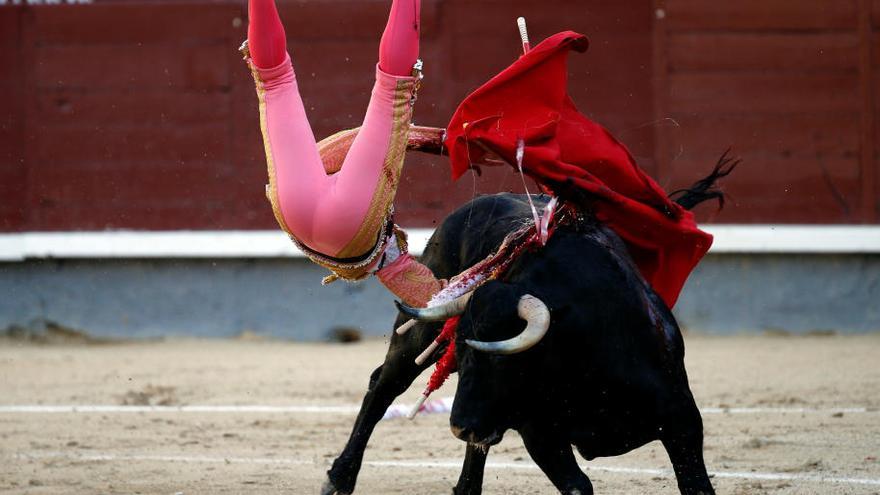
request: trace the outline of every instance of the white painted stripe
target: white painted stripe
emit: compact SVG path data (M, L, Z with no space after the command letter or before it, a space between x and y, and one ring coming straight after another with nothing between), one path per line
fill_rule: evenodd
M12 454L11 458L21 460L66 459L80 461L105 462L115 462L126 461L188 463L287 465L325 465L319 461L287 458L260 457L155 455L95 453L29 452ZM785 481L880 486L880 478L870 478L827 475L820 473L791 473L724 471L710 471L709 475L716 478L774 481ZM416 469L450 469L457 470L461 468L461 461L441 461L427 460L405 461L388 460L390 461L364 461L365 466ZM601 472L674 478L674 473L669 469L645 468L618 466L605 466L597 464L581 465L586 472ZM505 462L487 461L486 468L490 470L539 470L533 462Z
M747 472L729 471L710 471L708 475L718 478L760 480L815 482L846 484L880 485L880 479L832 476L819 474L797 473ZM585 471L654 476L674 478L674 473L671 469L641 468L586 464L579 466ZM366 463L374 466L381 467L414 468L442 468L461 469L461 462L447 461L426 461L374 461ZM509 470L538 470L538 466L530 462L500 462L486 461L486 467L490 469Z
M231 231L103 231L81 232L32 232L0 234L0 261L16 261L45 258L268 258L304 256L280 230L260 231ZM842 225L803 226L795 225L704 225L704 229L716 237L711 252L718 253L880 253L880 226ZM433 229L408 229L411 253L421 255Z
M12 261L33 258L155 258L178 257L186 258L259 257L299 257L304 256L280 230L268 231L118 231L74 232L30 232L0 235L0 260Z
M158 406L68 404L56 405L16 405L0 405L0 414L90 413L252 413L323 414L355 415L361 407L357 405L204 405ZM799 407L759 407L755 408L743 407L724 408L712 407L700 408L701 413L706 415L725 414L833 414L841 413L850 414L880 414L880 410L866 407L841 407L821 408ZM419 414L449 413L454 398L446 397L430 401L433 406ZM400 417L413 406L409 404L397 404L390 406L385 419Z
M753 408L745 407L732 407L728 408L708 407L700 408L701 414L825 414L848 413L878 413L880 410L865 408L867 407L844 407L822 408L800 407L783 407L779 408L767 407L757 407Z
M21 261L27 259L60 258L64 259L93 258L280 258L288 257L300 258L305 256L281 230L265 231L106 231L84 232L32 232L0 234L0 261ZM421 254L433 229L413 229L408 231L410 248L415 255Z
M22 460L37 459L66 459L84 461L109 462L122 461L168 462L175 463L220 463L227 464L231 463L252 464L297 465L314 465L315 461L284 458L273 458L239 457L231 456L227 457L207 456L157 455L123 454L88 454L53 452L30 452L13 454L14 458Z
M823 225L819 226L803 225L735 225L712 224L700 226L715 237L711 252L716 253L880 253L880 225Z
M2 405L0 409L0 413L129 413L272 413L317 414L356 414L359 410L359 406L323 406L299 405L281 406L259 405L198 405L176 406L147 406L125 405Z

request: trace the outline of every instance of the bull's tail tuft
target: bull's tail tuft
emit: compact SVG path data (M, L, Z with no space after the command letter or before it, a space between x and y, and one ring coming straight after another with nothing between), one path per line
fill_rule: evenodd
M719 159L711 173L706 177L693 184L690 188L677 190L669 194L669 197L685 209L690 210L702 202L713 199L718 199L719 205L719 210L723 208L725 197L724 193L716 187L716 182L720 179L730 174L740 163L741 159L727 156L731 151L729 147Z

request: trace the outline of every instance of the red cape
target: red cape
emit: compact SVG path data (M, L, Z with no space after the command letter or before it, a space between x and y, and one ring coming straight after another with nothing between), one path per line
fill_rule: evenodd
M670 200L658 184L641 170L625 147L606 130L580 113L567 93L567 57L570 50L585 52L588 46L587 37L568 31L551 36L468 96L459 106L447 127L446 147L449 151L454 179L458 178L475 163L488 164L483 146L511 164L516 163L517 142L522 138L524 145L523 171L544 186L550 187L569 182L594 199L595 215L622 237L641 273L670 308L674 305L689 274L711 246L712 236L698 229L692 213Z

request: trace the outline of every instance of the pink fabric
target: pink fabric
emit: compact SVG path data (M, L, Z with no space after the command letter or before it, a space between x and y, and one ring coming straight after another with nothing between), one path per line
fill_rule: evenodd
M392 126L392 104L398 80L407 78L385 74L377 68L376 81L362 127L352 145L340 171L332 175L326 175L299 92L289 57L280 66L269 69L256 68L264 84L268 138L275 167L278 195L282 214L291 233L313 250L329 256L334 256L345 247L358 231L366 215L388 151Z
M391 9L387 23L381 39L379 51L379 67L385 72L396 75L409 75L418 57L419 51L420 19L420 0L394 0Z
M257 67L273 67L282 63L286 55L286 35L275 6L274 0L250 0L248 4L248 16L249 20L248 33L248 41L252 59Z
M378 271L377 275L381 283L404 302L412 307L425 307L432 297L443 288L444 282L437 279L428 267L420 263L408 253L404 253L392 263Z
M276 182L281 212L285 222L294 236L313 250L331 257L336 256L353 238L362 224L367 213L388 151L393 119L392 104L397 82L412 77L388 74L377 66L376 80L363 124L348 153L339 172L328 176L325 172L306 114L290 59L286 53L283 62L271 68L260 68L255 46L251 46L251 54L265 91L267 129L268 139L275 168ZM419 0L394 0L388 26L383 37L380 66L387 65L396 69L408 65L405 74L410 74L418 49L418 12ZM268 29L278 30L272 22L265 22ZM255 39L266 39L262 33L253 33ZM265 4L265 0L251 0L252 8L256 3ZM412 37L413 24L416 28Z
M387 23L380 42L379 53L379 66L385 73L404 76L410 75L412 68L418 57L419 51L420 21L420 0L393 0ZM249 24L248 29L248 37L251 56L257 68L274 67L283 62L287 51L286 44L286 35L275 5L274 0L249 0L248 7Z

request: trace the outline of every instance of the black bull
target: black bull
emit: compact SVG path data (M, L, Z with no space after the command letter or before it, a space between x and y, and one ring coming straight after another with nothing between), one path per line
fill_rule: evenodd
M683 362L684 348L681 333L669 309L640 276L619 237L609 229L588 218L557 230L543 249L526 253L510 267L503 281L493 281L477 289L463 314L456 334L459 382L451 418L453 432L468 443L461 473L454 494L480 494L488 446L498 442L506 429L517 429L533 459L562 493L593 493L589 480L578 466L571 447L572 443L585 458L619 455L659 438L671 458L682 494L714 493L703 462L701 418L690 391ZM332 465L322 495L352 493L368 439L389 405L429 366L442 355L443 347L420 367L413 360L437 335L441 324L421 322L403 336L393 333L384 363L374 371L348 443ZM532 218L524 196L503 194L478 198L450 215L431 237L422 260L441 278L452 277L493 252L507 234ZM515 355L487 354L464 345L465 338L486 341L504 340L522 331L524 324L516 312L517 302L524 293L538 297L550 308L552 319L549 332L536 347ZM693 189L677 201L688 207L717 194L708 190L714 179L694 195ZM404 323L408 318L400 314L394 326Z

